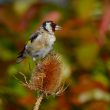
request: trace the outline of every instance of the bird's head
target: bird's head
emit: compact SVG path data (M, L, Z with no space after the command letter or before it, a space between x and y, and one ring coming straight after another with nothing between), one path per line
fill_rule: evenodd
M52 33L56 31L57 30L61 30L61 27L56 24L52 21L46 21L42 23L41 28L48 32Z

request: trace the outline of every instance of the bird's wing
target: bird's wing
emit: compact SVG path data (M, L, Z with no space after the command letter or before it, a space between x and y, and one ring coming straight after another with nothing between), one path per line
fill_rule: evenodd
M26 44L26 46L28 46L32 43L33 43L34 40L38 37L39 33L37 30L36 32L30 35L30 38Z
M30 37L29 41L27 42L26 47L27 50L32 52L32 51L39 51L41 49L45 47L46 43L44 39L43 40L42 39L38 39L38 38L40 38L40 36L42 36L41 32L38 30L34 33ZM37 39L37 40L36 39ZM35 42L34 42L35 41Z
M31 43L38 37L39 33L38 31L34 33L30 36L30 39Z

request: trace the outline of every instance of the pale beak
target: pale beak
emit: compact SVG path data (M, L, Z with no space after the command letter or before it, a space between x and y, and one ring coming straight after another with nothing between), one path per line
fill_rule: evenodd
M63 28L61 27L57 25L56 24L55 30L61 30Z

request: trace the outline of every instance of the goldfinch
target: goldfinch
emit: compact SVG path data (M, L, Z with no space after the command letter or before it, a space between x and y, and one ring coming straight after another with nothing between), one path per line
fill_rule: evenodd
M55 31L57 30L61 30L61 27L56 24L52 21L47 21L43 22L39 29L34 32L30 37L29 41L27 43L24 47L23 50L22 50L17 58L17 62L19 63L20 62L29 55L29 57L30 55L35 62L36 58L43 58L52 50L54 42L55 42L56 38L54 34Z

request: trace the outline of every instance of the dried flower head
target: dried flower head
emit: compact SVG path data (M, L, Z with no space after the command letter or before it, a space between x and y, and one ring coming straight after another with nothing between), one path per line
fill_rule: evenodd
M32 90L37 90L41 92L46 95L51 94L57 94L61 93L58 91L63 91L61 85L61 72L62 74L61 69L62 66L61 61L58 53L57 55L55 52L52 52L49 54L43 59L38 63L33 72L30 80L28 84L26 80L26 82L27 83L23 84Z

